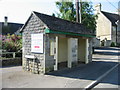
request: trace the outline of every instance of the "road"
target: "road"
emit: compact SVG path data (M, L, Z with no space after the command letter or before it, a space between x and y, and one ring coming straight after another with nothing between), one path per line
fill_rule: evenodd
M118 85L120 85L120 76L119 78L120 74L120 70L119 72L120 66L120 65L116 68L105 77L99 84L94 87L95 88L118 88ZM119 69L118 70L118 68L119 68ZM93 90L94 90L94 89L93 88Z
M7 67L2 69L2 88L83 88L85 87L94 81L102 75L113 67L117 64L118 64L118 50L120 50L116 48L112 48L110 49L96 49L96 53L93 56L93 62L92 62L88 64L81 64L80 66L70 69L65 69L60 71L49 73L51 74L41 75L34 74L27 72L23 71L21 66L13 67ZM105 79L104 83L101 82L98 86L105 83L107 85L113 85L113 87L118 86L116 82L117 82L118 78L114 72L116 72L116 70L111 73L115 76L110 76L111 74ZM108 81L111 77L115 79L109 81L112 81L110 82ZM111 55L112 54L114 55ZM111 83L112 82L114 83Z
M104 77L102 81L101 81L94 87L94 89L92 89L93 90L97 88L107 88L111 89L116 88L118 90L119 87L120 89L120 65L117 66L119 67L117 67L105 77ZM99 54L97 53L102 54L103 54L107 56L108 57L113 57L111 58L105 58L104 56L104 60L102 57L102 61L111 62L118 62L119 64L120 60L119 62L120 58L120 49L116 48L111 48L107 49L96 49L96 53ZM117 60L116 58L117 56Z

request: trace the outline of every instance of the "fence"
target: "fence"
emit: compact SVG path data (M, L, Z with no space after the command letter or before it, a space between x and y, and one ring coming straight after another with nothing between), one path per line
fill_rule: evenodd
M20 58L22 53L18 52L2 52L0 56L2 57L6 57L7 59L8 56L12 56L12 58L16 58L16 54L18 57L19 56ZM17 54L21 54L19 55L17 55Z
M0 67L9 66L11 66L22 65L22 53L18 52L5 52L7 51L3 52L2 54L2 51L0 55L1 61L0 59L1 64Z

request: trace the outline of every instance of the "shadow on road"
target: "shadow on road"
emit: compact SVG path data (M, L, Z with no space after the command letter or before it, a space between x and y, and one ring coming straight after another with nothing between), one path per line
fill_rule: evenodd
M50 75L62 77L72 78L76 79L89 80L96 80L98 78L113 67L117 64L119 63L114 61L116 60L117 62L117 58L110 58L108 57L109 55L116 56L120 55L120 52L117 52L118 50L120 51L120 48L97 48L95 52L96 55L97 53L99 57L93 57L95 58L92 58L96 60L92 62L86 65L87 64L81 65L79 66L74 68L62 70L56 71L49 73L47 74ZM101 83L107 83L117 85L119 84L120 86L120 77L119 79L120 73L119 74L120 70L120 66L119 66L115 73L117 74L114 74L113 72L113 74L117 81L104 81ZM106 55L108 58L101 57L101 55ZM109 61L106 61L107 60Z
M114 48L106 47L108 48L103 47L101 48L95 48L94 53L94 54L105 55L114 55L115 57L115 55L119 56L120 54L120 48ZM104 51L105 50L107 51Z
M94 49L103 50L113 50L120 51L120 47L112 47L114 48L110 47L98 47Z
M113 59L109 58L94 58L92 59L99 60L106 60L111 61L109 60L115 61L116 59L111 58Z
M51 75L55 76L64 77L77 79L88 80L95 80L102 75L107 71L117 64L116 62L111 62L97 61L93 61L93 62L86 65L79 66L74 68L61 70L48 73L47 75ZM111 84L115 84L117 83L111 82Z
M117 56L115 55L119 56L120 54L120 52L105 52L95 51L94 54L105 55L112 55Z
M120 64L118 67L111 72L110 71L109 75L106 76L103 81L99 82L102 83L107 83L116 85L120 85Z

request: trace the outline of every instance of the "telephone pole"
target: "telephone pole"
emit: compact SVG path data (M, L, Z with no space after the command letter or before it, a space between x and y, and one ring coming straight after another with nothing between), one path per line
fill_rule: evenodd
M79 0L76 0L76 22L79 22L80 19L79 14Z
M76 0L76 22L82 23L81 22L81 17L82 5L82 0L78 1L80 0Z
M80 15L79 13L80 17L80 23L82 23L82 0L80 0Z

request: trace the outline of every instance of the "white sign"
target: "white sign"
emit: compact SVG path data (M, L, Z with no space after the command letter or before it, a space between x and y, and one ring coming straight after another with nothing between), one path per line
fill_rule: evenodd
M31 34L31 52L38 53L43 53L43 34Z

